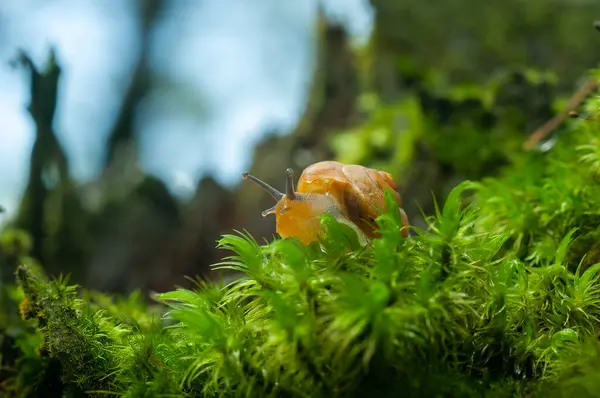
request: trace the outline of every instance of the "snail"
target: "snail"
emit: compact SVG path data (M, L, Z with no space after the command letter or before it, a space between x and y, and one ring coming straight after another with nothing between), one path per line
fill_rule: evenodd
M253 181L267 191L277 202L275 206L262 212L263 218L270 214L276 214L276 232L283 238L294 236L305 244L316 241L321 230L320 215L328 214L355 230L362 244L378 235L375 219L379 214L379 209L385 210L385 198L384 193L386 188L394 193L399 207L403 226L401 234L405 239L409 236L407 216L401 207L402 203L395 180L390 173L369 168L359 165L346 165L336 161L322 161L309 166L301 173L296 191L294 187L294 172L289 167L286 171L286 185L285 194L247 172L242 173L243 178Z

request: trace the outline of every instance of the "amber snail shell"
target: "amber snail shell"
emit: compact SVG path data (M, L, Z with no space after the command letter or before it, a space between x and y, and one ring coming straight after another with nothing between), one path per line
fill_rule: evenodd
M261 186L277 200L277 205L263 212L263 216L276 214L276 231L282 237L294 236L306 244L317 240L321 230L320 215L329 214L353 228L358 234L362 241L366 241L377 236L377 225L375 219L379 214L380 209L385 211L385 190L387 189L394 193L401 214L403 227L401 233L404 238L409 236L408 219L402 208L402 200L397 190L396 182L390 173L358 165L348 165L335 161L323 161L311 165L304 169L298 181L297 189L294 188L294 174L292 169L287 169L286 190L284 194L248 173L243 173L243 178L251 180Z

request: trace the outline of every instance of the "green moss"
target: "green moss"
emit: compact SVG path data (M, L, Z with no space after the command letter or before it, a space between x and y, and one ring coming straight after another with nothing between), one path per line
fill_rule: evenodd
M559 100L554 75L526 69L509 71L490 78L485 85L448 85L437 70L428 71L414 66L401 68L400 75L404 79L402 97L389 103L383 103L374 93L363 95L360 104L366 118L365 122L354 128L331 136L330 143L337 160L346 163L356 163L390 171L404 183L412 168L424 166L418 156L425 152L430 161L456 173L464 178L478 180L486 176L494 176L505 166L514 161L513 156L518 153L527 136L553 116L554 102Z
M388 194L388 212L377 219L382 236L362 248L352 230L330 218L322 218L327 233L323 240L306 247L294 239L278 240L262 245L244 233L223 236L218 245L231 254L214 267L233 269L243 276L227 285L198 281L195 289L180 289L156 295L157 305L149 307L138 292L122 299L84 290L81 295L63 278L48 280L24 266L18 270L22 314L39 332L21 335L20 356L27 369L59 369L61 393L72 396L88 391L100 396L234 396L321 397L378 395L428 396L561 397L576 393L585 396L598 396L600 311L600 266L597 241L600 231L600 186L596 183L599 163L598 138L600 123L570 119L557 144L549 150L519 154L498 177L459 184L427 220L427 229L417 231L408 239L401 238L400 214ZM587 110L600 109L600 99L589 100ZM42 336L44 348L35 352L34 348ZM34 386L43 382L30 378Z

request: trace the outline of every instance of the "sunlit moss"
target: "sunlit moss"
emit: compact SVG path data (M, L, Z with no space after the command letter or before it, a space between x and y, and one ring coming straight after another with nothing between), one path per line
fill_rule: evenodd
M559 397L575 394L598 395L598 334L600 330L600 265L597 242L600 237L600 185L593 183L596 173L595 156L600 123L570 119L564 135L550 151L523 153L497 177L460 183L426 220L426 229L416 229L410 238L402 239L400 214L392 197L388 195L387 212L377 219L382 236L362 247L353 231L327 217L322 220L327 237L306 247L295 239L278 239L261 245L245 232L223 236L218 245L231 254L214 268L230 268L242 276L226 285L198 280L194 289L180 289L156 295L157 305L149 307L138 291L122 298L78 290L62 277L50 280L24 266L18 271L20 293L12 297L16 309L21 302L21 312L33 328L20 334L13 375L6 383L19 397L43 384L42 376L60 380L58 392L71 397L86 391L99 396L182 396L323 397L403 394L408 397L436 396ZM585 107L600 109L600 101L592 98Z

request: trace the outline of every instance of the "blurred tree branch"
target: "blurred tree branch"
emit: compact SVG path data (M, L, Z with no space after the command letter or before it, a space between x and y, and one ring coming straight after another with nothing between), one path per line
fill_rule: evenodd
M16 224L30 232L33 241L32 255L43 263L43 244L45 236L45 205L50 190L56 184L61 185L68 181L69 172L67 158L57 138L53 126L58 94L58 84L62 68L57 64L55 50L51 48L48 62L44 71L39 71L31 59L24 51L20 51L17 59L13 62L14 66L20 65L28 69L30 73L30 101L28 108L36 127L36 133L31 155L28 182L17 218ZM56 176L52 175L55 171L59 174ZM58 180L51 180L58 176Z
M164 8L165 4L163 0L138 0L138 5L140 25L141 30L140 37L140 55L136 64L133 70L132 78L124 97L119 113L108 140L108 147L105 162L105 168L109 166L115 159L120 148L128 146L135 141L133 128L136 114L136 108L149 92L151 88L151 82L149 66L149 54L152 43L152 32L155 23Z
M340 129L346 128L355 122L357 99L360 93L358 69L345 27L327 20L321 9L317 26L318 32L318 46L311 85L308 92L305 109L295 130L290 134L283 136L269 135L254 148L253 161L249 171L269 183L279 187L283 181L285 168L291 167L299 172L312 163L331 158L333 154L327 140L328 135ZM272 198L248 184L240 184L236 191L236 195L239 199L237 205L241 218L237 221L255 236L268 237L274 232L273 223L265 222L260 212L271 205Z
M294 135L302 137L304 146L314 147L321 142L323 135L333 129L343 129L353 124L353 117L356 111L356 100L360 91L355 56L350 47L348 35L344 27L327 21L324 15L320 15L319 22L320 37L317 56L317 62L306 108Z
M590 94L598 88L598 82L596 78L590 78L570 99L564 108L564 109L533 132L525 142L523 145L523 149L530 150L542 140L555 130L555 129L569 117L570 113L578 107L588 98Z

